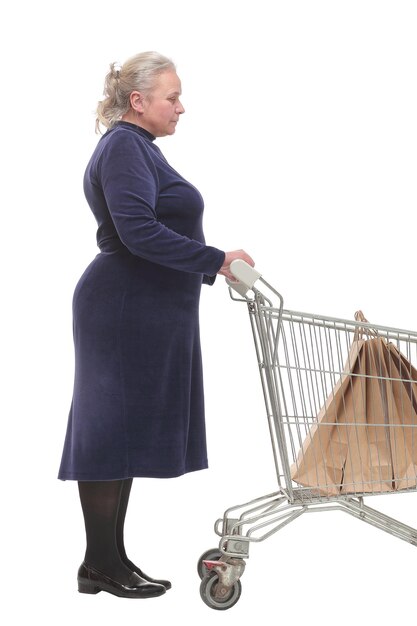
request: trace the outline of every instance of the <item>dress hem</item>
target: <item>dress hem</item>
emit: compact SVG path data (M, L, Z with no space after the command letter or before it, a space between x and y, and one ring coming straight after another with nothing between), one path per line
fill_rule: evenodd
M58 475L58 479L62 481L72 480L77 481L101 481L124 480L132 478L176 478L192 472L208 469L208 463L195 467L187 468L174 472L169 472L163 471L159 472L141 471L142 470L135 471L135 470L117 473L103 477L103 475L98 476L94 476L91 474L86 475L85 473L67 473L63 472Z

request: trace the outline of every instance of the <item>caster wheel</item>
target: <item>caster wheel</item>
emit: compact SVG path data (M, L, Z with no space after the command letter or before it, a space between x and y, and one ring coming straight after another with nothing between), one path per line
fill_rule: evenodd
M240 580L235 583L229 592L225 597L220 599L215 597L216 588L219 581L218 576L216 572L211 572L203 578L200 587L200 595L204 603L212 609L221 610L226 610L234 606L240 598L242 587Z
M215 561L222 560L224 557L218 548L207 550L207 551L203 553L198 562L197 569L200 579L202 579L209 574L208 568L204 565L203 560Z

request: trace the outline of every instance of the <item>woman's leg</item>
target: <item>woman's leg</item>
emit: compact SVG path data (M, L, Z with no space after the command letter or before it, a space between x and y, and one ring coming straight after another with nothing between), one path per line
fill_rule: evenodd
M133 480L131 477L130 479L124 480L121 492L120 502L116 525L116 541L119 554L123 562L128 565L133 569L132 565L127 556L124 543L124 529L126 514L128 506Z
M128 479L123 481L121 492L116 528L116 540L119 554L122 561L130 570L135 572L143 578L152 583L162 584L167 589L171 588L171 583L167 580L154 579L148 576L137 566L131 561L129 559L126 553L124 542L124 526L133 479Z
M124 480L115 481L83 481L78 483L80 499L84 517L86 533L86 546L85 561L87 565L104 573L111 578L123 584L127 584L132 572L123 561L119 553L116 538L116 528L121 497Z
M83 593L95 594L102 590L121 597L147 598L159 596L166 592L164 586L145 579L124 563L120 555L117 543L116 534L117 522L124 482L122 479L115 481L85 481L79 482L79 493L84 517L87 543L84 563L80 567L78 573L78 590Z

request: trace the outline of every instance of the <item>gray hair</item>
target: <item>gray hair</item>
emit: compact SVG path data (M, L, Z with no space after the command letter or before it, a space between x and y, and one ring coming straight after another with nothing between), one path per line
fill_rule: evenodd
M96 132L100 132L100 124L107 128L111 128L130 109L130 96L133 91L139 91L146 96L151 92L158 75L166 71L171 71L176 69L172 60L154 51L150 51L137 54L129 59L122 65L115 62L110 64L110 70L106 76L103 93L104 98L98 102L96 113Z

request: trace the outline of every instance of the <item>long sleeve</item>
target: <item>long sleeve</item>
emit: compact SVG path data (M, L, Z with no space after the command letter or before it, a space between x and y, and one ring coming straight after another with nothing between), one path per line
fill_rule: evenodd
M131 253L152 262L178 270L213 276L217 273L224 261L224 252L218 249L174 231L159 221L156 208L160 191L158 172L153 159L143 139L130 132L114 133L111 141L105 146L97 163L96 174L114 225L121 240Z

